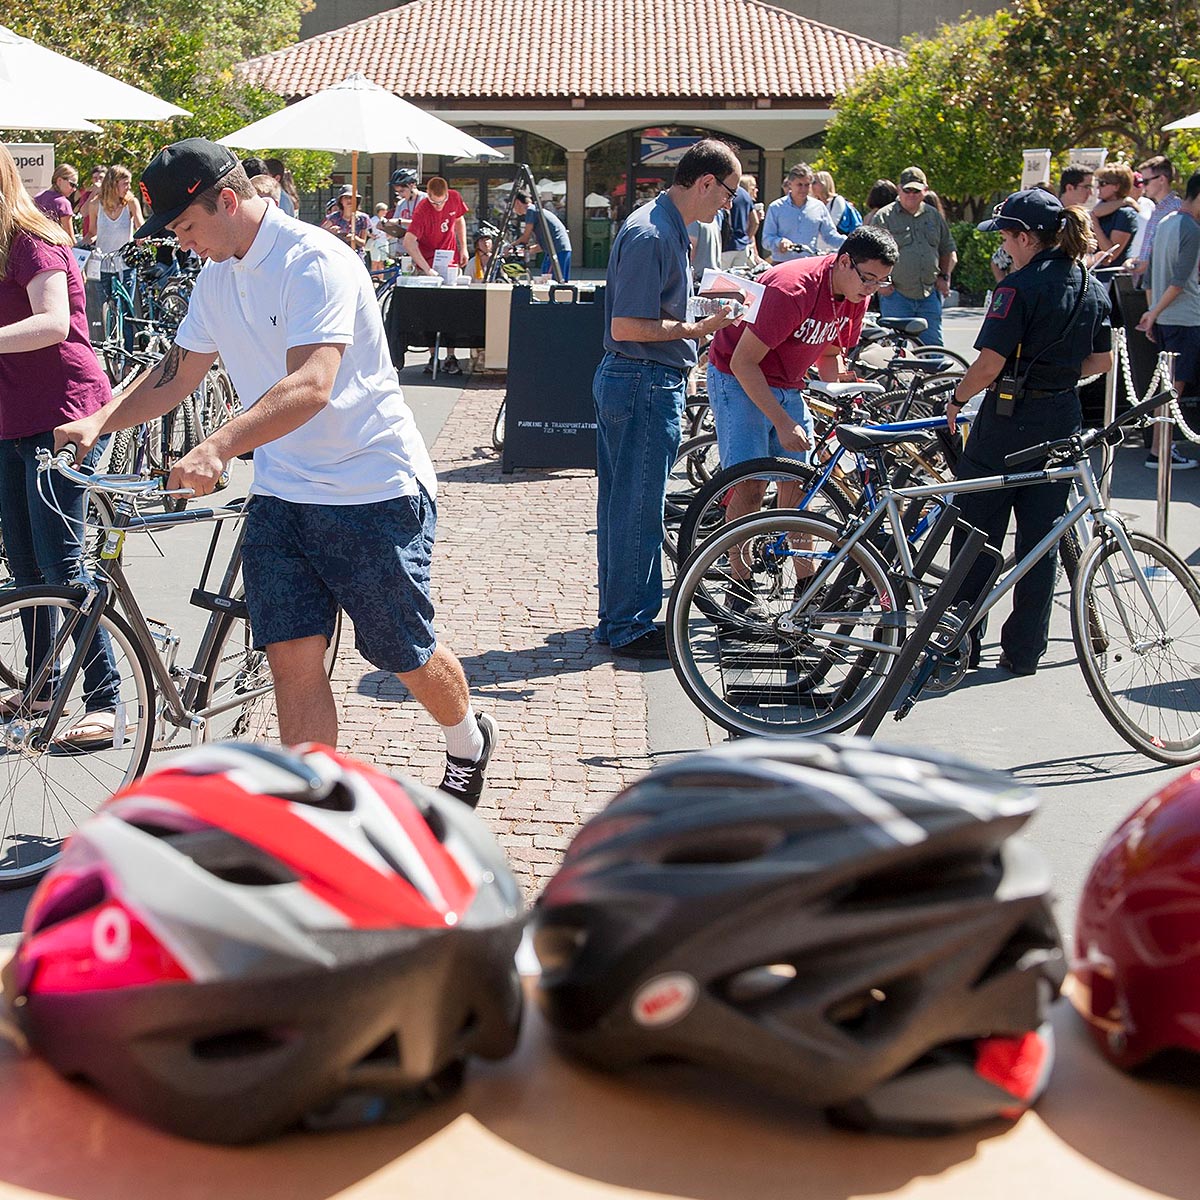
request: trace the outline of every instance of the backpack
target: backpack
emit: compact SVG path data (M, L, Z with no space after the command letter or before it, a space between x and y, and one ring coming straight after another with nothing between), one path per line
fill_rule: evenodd
M849 200L845 200L845 206L836 226L837 232L844 235L849 234L863 223L863 219L859 211Z

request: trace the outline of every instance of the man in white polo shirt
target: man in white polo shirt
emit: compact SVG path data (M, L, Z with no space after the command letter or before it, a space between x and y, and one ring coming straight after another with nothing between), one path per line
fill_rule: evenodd
M183 247L207 259L171 350L140 385L88 418L56 429L56 446L74 442L87 451L103 433L151 420L172 409L198 386L219 352L246 409L179 461L167 484L209 494L233 457L254 451L255 476L246 521L243 574L254 644L265 648L274 678L281 740L287 745L311 741L337 746L337 711L323 662L339 605L353 620L358 650L375 666L395 673L444 730L448 755L442 788L475 807L497 732L491 717L474 714L461 664L434 636L429 572L436 517L434 471L391 364L378 306L361 260L320 228L288 220L257 194L229 150L197 137L167 147L145 168L140 193L155 214L136 232L139 239L173 231Z

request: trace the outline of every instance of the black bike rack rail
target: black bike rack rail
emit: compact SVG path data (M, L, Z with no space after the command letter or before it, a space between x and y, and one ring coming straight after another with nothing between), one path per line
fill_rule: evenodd
M961 512L955 505L947 505L928 534L914 562L914 577L919 580L928 572L934 557L952 531L958 529L967 534L959 553L952 559L944 578L932 596L920 620L908 636L883 685L867 709L856 731L859 736L873 736L896 699L907 685L922 656L926 657L895 717L899 721L909 711L931 674L959 648L1003 567L1003 554L986 544L985 534L962 519ZM988 581L962 616L960 635L945 646L936 646L933 637L939 623L955 602L955 597L981 553L993 559Z

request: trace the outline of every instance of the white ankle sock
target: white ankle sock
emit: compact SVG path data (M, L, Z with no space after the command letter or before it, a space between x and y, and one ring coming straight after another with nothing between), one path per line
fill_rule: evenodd
M461 722L453 726L441 726L446 745L446 752L453 757L470 762L478 762L482 756L485 748L485 741L472 707L469 706L466 714Z

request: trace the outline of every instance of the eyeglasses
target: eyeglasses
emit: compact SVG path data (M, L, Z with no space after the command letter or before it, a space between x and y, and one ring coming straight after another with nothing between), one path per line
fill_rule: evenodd
M736 190L731 188L720 178L714 175L713 178L725 191L730 199L733 200L736 196Z
M1166 178L1166 176L1159 174L1143 174L1143 182L1147 183L1152 180Z
M882 279L869 275L863 273L853 261L851 261L852 268L860 280L864 287L870 290L874 290L885 286L889 287L893 285L893 281L890 275Z

